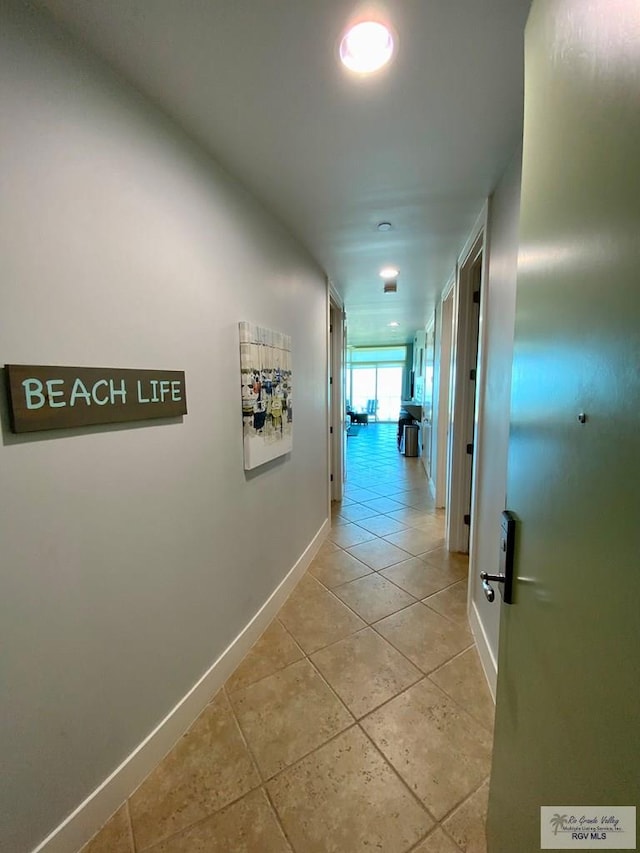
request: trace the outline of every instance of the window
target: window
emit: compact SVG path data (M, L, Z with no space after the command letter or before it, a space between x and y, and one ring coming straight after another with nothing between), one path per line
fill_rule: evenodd
M368 412L375 415L378 420L393 421L398 420L401 403L406 352L406 345L392 347L372 347L350 348L348 354L346 384L346 395L352 410L358 412Z

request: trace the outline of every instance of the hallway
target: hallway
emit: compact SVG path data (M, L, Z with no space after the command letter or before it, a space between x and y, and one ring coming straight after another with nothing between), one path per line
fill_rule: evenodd
M394 424L372 424L347 439L348 484L344 504L334 507L332 531L307 573L253 649L183 738L82 853L206 853L347 853L376 849L388 853L480 853L485 850L484 826L494 710L466 621L466 560L443 550L443 516L433 508L420 458L402 457L396 449Z

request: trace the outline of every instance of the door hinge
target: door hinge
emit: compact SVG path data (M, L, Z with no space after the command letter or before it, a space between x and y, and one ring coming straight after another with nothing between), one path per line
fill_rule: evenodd
M476 369L471 369L469 375L469 379L472 381L476 381L476 377L477 373L476 374Z
M468 526L470 526L470 516L469 514L465 514L464 517L464 524Z
M330 323L329 329L330 333L333 331L332 323L331 325Z
M479 304L480 302L480 289L473 291L473 303L475 304Z
M333 377L330 377L329 380L329 384L332 385L333 381Z
M331 474L330 477L330 482L333 482L334 478L333 474Z
M333 426L330 426L330 434L333 434Z
M470 455L474 454L473 453L474 447L473 443L470 443L466 445L466 453Z

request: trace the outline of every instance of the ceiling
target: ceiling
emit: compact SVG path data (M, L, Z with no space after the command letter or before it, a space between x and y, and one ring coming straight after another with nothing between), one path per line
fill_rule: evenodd
M377 344L409 340L430 315L468 232L515 150L522 131L523 31L531 0L391 0L369 4L339 0L40 0L40 5L172 117L293 232L323 268L346 303L350 344ZM347 23L370 16L390 24L398 36L398 52L389 67L367 78L356 77L339 66L336 47ZM384 295L378 269L390 263L400 269L397 294ZM381 234L376 227L380 221L392 222L392 230Z

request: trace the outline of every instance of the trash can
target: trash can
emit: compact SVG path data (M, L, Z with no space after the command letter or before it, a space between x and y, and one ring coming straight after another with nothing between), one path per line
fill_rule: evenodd
M414 422L412 417L405 409L401 409L399 415L397 435L397 441L398 449L402 451L403 450L404 428L405 426Z
M405 456L414 457L418 456L418 438L419 428L418 424L408 424L404 426L404 438L403 443Z

